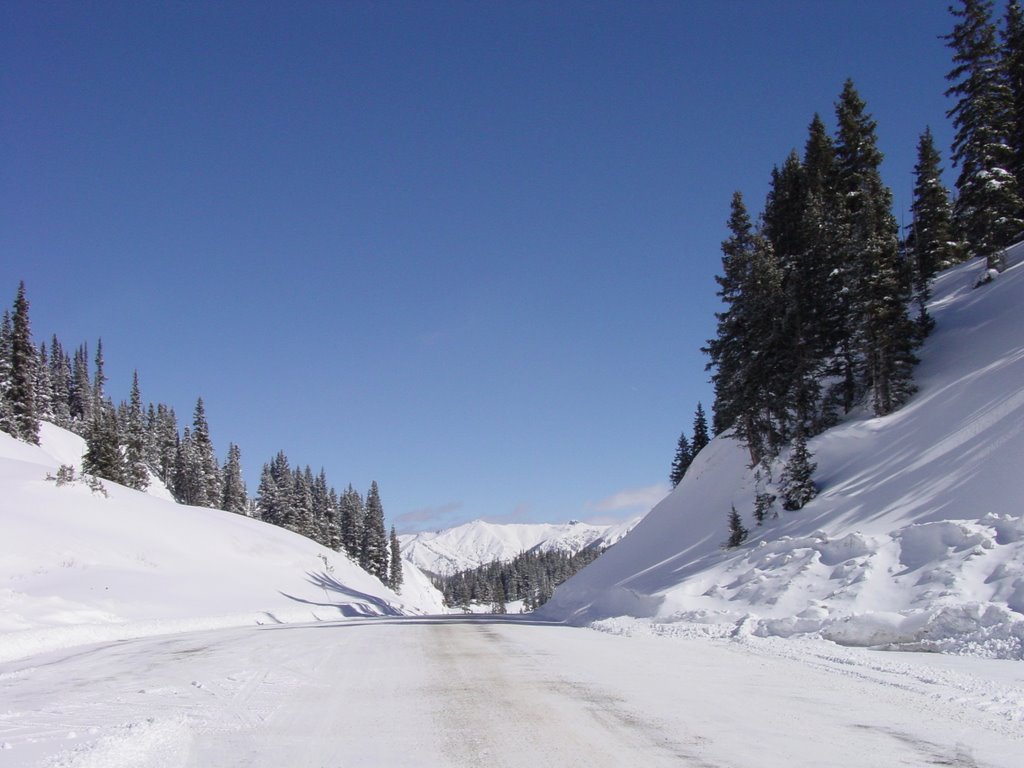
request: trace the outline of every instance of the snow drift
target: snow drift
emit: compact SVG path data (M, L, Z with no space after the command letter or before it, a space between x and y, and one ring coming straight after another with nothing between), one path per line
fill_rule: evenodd
M174 504L159 486L145 494L103 480L106 497L80 481L60 486L53 480L60 465L80 467L84 444L80 437L43 422L40 446L31 446L0 433L0 516L5 537L0 557L0 661L79 643L250 623L290 622L437 610L441 600L425 579L407 573L408 593L401 598L343 556L289 531L227 512Z
M977 259L938 276L930 309L938 325L919 354L918 392L902 410L879 419L860 412L810 442L820 495L799 512L780 511L759 527L753 521L755 482L746 450L728 435L719 436L701 452L676 490L650 513L624 541L560 587L541 613L546 617L621 629L630 622L612 617L632 617L668 633L750 633L766 636L818 635L839 643L1024 658L1024 383L1024 243L1008 251L1010 267L992 283L973 289L985 266ZM742 548L726 551L727 515L734 504L752 533Z

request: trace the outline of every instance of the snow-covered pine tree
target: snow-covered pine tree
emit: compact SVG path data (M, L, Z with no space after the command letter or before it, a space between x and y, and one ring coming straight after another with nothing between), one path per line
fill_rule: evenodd
M19 439L34 444L39 444L39 423L36 400L36 375L38 366L35 348L31 339L29 308L24 282L21 282L15 299L13 316L11 321L9 379L3 395L7 402L12 434Z
M199 458L194 438L191 429L186 425L183 429L181 438L177 445L175 463L174 486L175 498L179 503L195 506L208 506L208 502L202 470L202 464Z
M12 332L12 326L10 312L5 309L0 324L0 430L15 437L17 430L13 418L13 411L7 394L11 384Z
M51 409L53 421L57 426L68 429L71 423L70 410L70 388L71 372L70 361L56 335L51 337L50 356Z
M86 436L92 424L94 398L90 378L88 358L88 347L84 343L76 349L74 356L70 386L69 406L72 430L82 436Z
M339 503L339 507L342 547L349 557L358 562L361 560L365 514L364 502L360 494L349 484L346 490L342 493Z
M126 422L122 427L125 438L125 475L126 485L138 490L144 490L149 484L149 475L146 458L146 436L145 423L142 410L142 403L137 371L134 370L129 402L126 414Z
M402 566L402 560L399 540L394 526L390 528L389 543L389 568L387 584L395 593L400 592L404 580Z
M783 508L789 511L799 510L817 494L817 489L813 480L813 475L816 469L816 464L812 460L807 444L804 432L798 429L795 436L792 449L783 472L780 482Z
M126 484L126 471L124 459L119 440L119 430L116 413L112 403L108 399L92 403L92 422L86 438L86 452L83 457L83 469L86 473L118 483Z
M387 536L384 519L384 513L376 481L373 481L366 497L366 510L363 531L363 540L360 555L360 567L378 578L385 583L388 575L388 559Z
M229 443L227 456L223 469L221 509L246 516L248 507L248 501L246 489L241 467L241 454L240 449L234 442Z
M36 354L36 370L34 375L35 389L34 397L35 399L37 419L54 423L53 398L53 392L49 354L45 343L41 343Z
M930 282L937 272L954 264L959 258L959 250L954 240L952 220L952 209L947 188L942 183L939 151L935 148L931 130L927 127L920 137L917 149L917 160L914 170L915 179L911 209L913 218L910 232L907 239L907 248L914 267L914 299L918 309L918 321L919 335L924 336L929 332L933 324L927 313L925 305L930 298Z
M192 470L202 488L201 492L196 488L196 500L191 503L199 506L219 507L222 498L222 492L220 471L211 439L202 398L198 397L194 412L192 436L193 460L196 465Z
M956 132L952 148L952 161L961 169L956 184L958 194L954 206L954 216L971 253L987 257L989 268L1004 269L999 253L1024 227L1024 205L1014 172L1015 160L1011 145L1013 98L997 39L996 25L992 22L992 0L961 0L960 7L950 9L958 21L945 40L953 52L953 67L946 77L951 84L945 96L956 98L956 103L946 114L953 119Z
M838 131L836 150L840 188L845 196L848 237L845 249L853 280L848 282L857 355L857 391L870 390L874 413L880 416L892 412L914 392L913 372L916 332L906 307L910 294L910 283L900 261L897 224L893 214L891 192L881 179L880 169L882 154L877 148L876 123L865 111L865 106L851 80L847 80L836 108Z
M680 435L670 473L670 481L673 488L677 486L684 476L686 471L692 460L692 449L684 431Z
M1019 0L1010 0L1007 6L1002 37L1001 54L1003 69L1010 92L1012 105L1011 110L1009 143L1013 158L1012 170L1016 179L1018 196L1024 198L1024 11Z

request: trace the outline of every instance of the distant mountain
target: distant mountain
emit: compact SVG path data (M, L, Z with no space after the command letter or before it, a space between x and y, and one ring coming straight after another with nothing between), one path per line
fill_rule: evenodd
M536 551L546 552L557 551L573 554L589 547L603 549L619 541L639 522L640 517L614 525L597 525L576 521L560 524L499 524L478 520L441 531L399 535L403 558L425 571L442 575L449 575L496 561L508 561L523 552Z
M717 437L698 455L675 491L655 507L623 542L557 588L541 612L544 617L623 631L729 636L818 636L843 644L964 653L1024 659L1024 477L1024 323L1024 242L1006 251L1007 270L976 288L987 269L979 258L937 276L929 309L937 326L919 352L921 362L914 376L919 390L901 409L880 418L865 410L852 412L842 423L810 440L819 495L799 511L786 511L776 504L760 526L754 518L755 496L762 486L749 465L749 452L728 432ZM751 533L741 546L724 550L733 509ZM777 479L784 455L772 471Z

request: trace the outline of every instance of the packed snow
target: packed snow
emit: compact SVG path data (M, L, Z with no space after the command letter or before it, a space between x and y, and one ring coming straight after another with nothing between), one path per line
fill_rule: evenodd
M494 523L478 520L443 530L399 535L402 557L423 571L440 575L450 575L497 561L506 562L525 552L560 552L573 555L587 548L605 549L620 540L636 525L640 517L616 524L598 525L577 521L561 524L537 523Z
M79 479L84 443L79 436L43 422L40 447L27 444L0 433L0 511L5 541L0 553L0 661L84 643L203 628L333 619L339 617L434 612L440 607L440 595L412 565L405 568L406 594L396 595L345 557L291 532L228 512L175 504L157 482L146 494L103 480L103 491L92 490L83 479L59 486L55 480L60 465L74 466Z
M918 392L901 410L879 419L860 412L810 441L820 494L799 512L779 511L757 527L753 519L756 482L747 451L727 434L716 438L696 458L680 485L619 544L559 588L540 614L546 617L624 631L724 635L740 632L763 637L818 636L844 645L965 653L1024 660L1024 327L1020 315L1024 302L1023 243L1007 253L1011 267L990 283L974 289L985 264L977 259L938 276L929 310L938 324L919 354ZM733 504L742 514L751 537L738 549L725 550L728 514ZM784 455L772 473L777 479Z

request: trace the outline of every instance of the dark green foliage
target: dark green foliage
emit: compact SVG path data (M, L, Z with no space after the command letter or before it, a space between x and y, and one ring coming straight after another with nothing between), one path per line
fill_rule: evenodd
M126 479L126 468L119 440L119 431L115 409L109 401L102 401L94 404L92 411L92 422L86 440L87 449L83 459L83 469L85 473L114 482L124 484Z
M229 443L227 458L223 468L221 509L238 514L245 515L248 509L248 501L245 483L242 475L241 464L241 454L240 449L235 443Z
M695 457L710 441L706 416L702 404L698 402L694 416L692 428L691 453Z
M387 537L384 519L384 513L376 481L373 481L366 496L365 513L362 535L362 543L359 562L361 567L371 574L378 577L382 582L386 582L388 575L388 552Z
M749 532L743 524L740 515L733 505L729 517L729 538L724 546L728 549L739 547L745 542L749 534Z
M1011 169L1016 179L1018 196L1024 198L1024 10L1018 0L1011 0L1007 7L1002 38L1002 62L1011 101L1009 144L1013 157Z
M388 573L387 586L395 592L400 592L404 580L402 568L402 562L400 545L395 528L392 526L389 537L389 569Z
M188 469L195 484L195 499L192 503L198 506L219 507L222 499L221 475L211 439L202 398L199 397L195 406L192 435L192 444L188 459L194 464Z
M1024 207L1015 172L1019 167L1019 157L1015 157L1011 144L1014 132L1014 96L1004 65L1017 59L1020 51L1013 51L1005 60L998 43L990 0L961 0L960 8L950 8L957 20L952 32L945 38L953 53L953 67L947 75L950 86L945 94L957 101L947 115L953 119L956 133L952 148L952 161L961 169L956 184L958 195L953 209L957 223L972 253L988 257L990 268L1000 269L1004 267L998 254L1024 227Z
M137 372L134 372L130 396L130 402L125 415L125 422L122 426L123 430L125 449L125 480L127 485L138 490L144 490L149 484L149 475L147 467L146 444L146 432L142 408L142 404Z
M691 447L684 431L680 436L677 446L677 450L672 465L670 473L670 481L673 488L677 486L684 476L687 469L692 461L693 456Z
M28 301L26 297L24 282L21 282L15 300L8 341L3 342L3 353L8 355L6 369L6 381L0 381L4 389L0 394L5 402L1 413L4 422L0 427L19 439L32 444L39 444L39 423L36 400L37 353L31 339Z
M350 484L342 494L339 501L340 530L342 547L351 559L359 561L362 548L365 513L365 507L361 496Z
M803 431L798 429L795 437L790 455L787 462L780 482L783 508L790 511L799 510L817 494L817 489L813 481L813 475L817 465L812 460Z
M446 605L453 607L468 607L471 603L489 604L500 611L506 602L523 600L525 610L530 611L544 604L553 594L554 588L601 555L600 549L589 548L572 555L562 552L546 552L532 551L522 553L509 562L496 561L479 567L448 576L431 575L434 585L443 593Z

